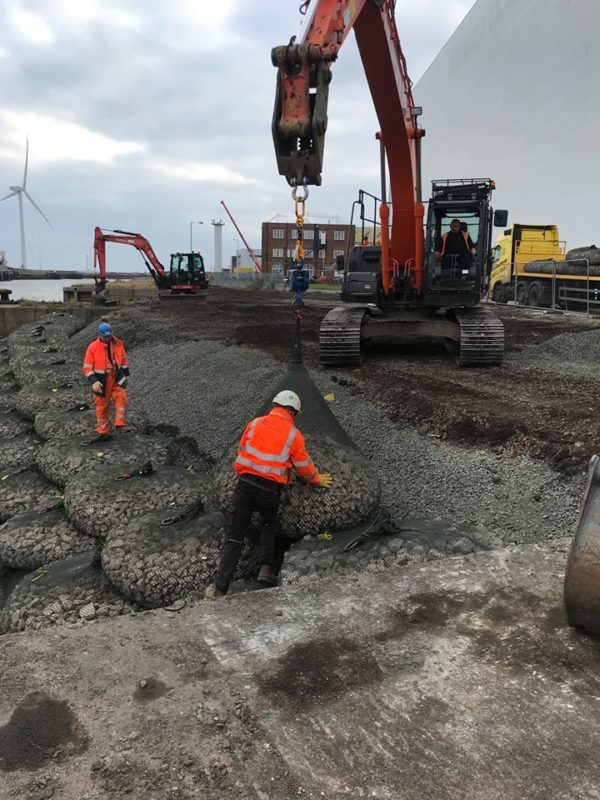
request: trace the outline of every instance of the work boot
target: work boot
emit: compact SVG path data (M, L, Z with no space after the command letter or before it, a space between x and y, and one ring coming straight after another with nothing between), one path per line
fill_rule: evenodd
M278 582L278 577L273 571L271 566L263 564L260 569L260 571L257 580L260 583L270 586L277 586Z
M212 600L216 600L221 598L225 596L225 592L224 592L219 589L213 584L207 587L205 591L205 599Z

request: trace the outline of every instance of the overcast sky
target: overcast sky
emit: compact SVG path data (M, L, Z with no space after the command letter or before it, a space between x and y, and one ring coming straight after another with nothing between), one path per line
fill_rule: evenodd
M28 190L53 223L52 231L30 205L25 209L29 267L82 268L91 254L94 225L138 231L148 237L163 262L171 251L189 249L190 220L202 220L204 225L194 225L194 249L201 248L209 268L213 263L213 219L225 218L218 201L225 199L252 246L260 246L260 222L291 211L289 187L277 173L270 129L276 74L270 60L271 46L286 43L300 26L297 0L0 0L0 197L22 181L26 135L30 143ZM378 127L352 35L333 68L323 186L311 191L306 214L346 221L358 188L377 189L378 154L373 135ZM475 1L473 0L397 0L397 19L411 77L416 82ZM17 202L14 197L0 204L0 250L6 250L10 265L20 265ZM108 255L109 268L138 269L142 262L132 248L112 246ZM227 263L234 249L235 232L228 220L224 232L224 258Z

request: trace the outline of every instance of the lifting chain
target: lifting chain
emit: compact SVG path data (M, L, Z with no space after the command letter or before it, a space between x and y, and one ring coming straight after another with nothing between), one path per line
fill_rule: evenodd
M303 195L298 195L298 187L294 185L292 192L296 222L297 238L294 251L294 267L292 275L291 290L295 295L293 306L296 320L301 320L301 312L303 305L303 294L308 289L309 283L309 276L304 264L305 251L303 245L303 230L305 215L305 203L309 193L307 185L303 184Z

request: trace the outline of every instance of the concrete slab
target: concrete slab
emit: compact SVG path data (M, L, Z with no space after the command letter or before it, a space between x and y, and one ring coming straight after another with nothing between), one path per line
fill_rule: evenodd
M317 798L490 799L589 800L600 797L600 640L567 627L561 599L567 543L559 542L467 556L381 574L235 596L218 603L199 602L178 612L159 611L68 629L3 637L0 643L0 797L75 800L106 798Z

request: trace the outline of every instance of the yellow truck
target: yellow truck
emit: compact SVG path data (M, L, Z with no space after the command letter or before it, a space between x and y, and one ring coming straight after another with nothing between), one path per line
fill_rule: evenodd
M585 310L588 304L597 306L600 302L600 249L593 245L566 251L566 244L560 240L558 227L554 225L534 225L515 223L498 238L492 252L492 261L489 286L489 296L497 303L514 302L535 307L549 307L553 305L569 310Z

